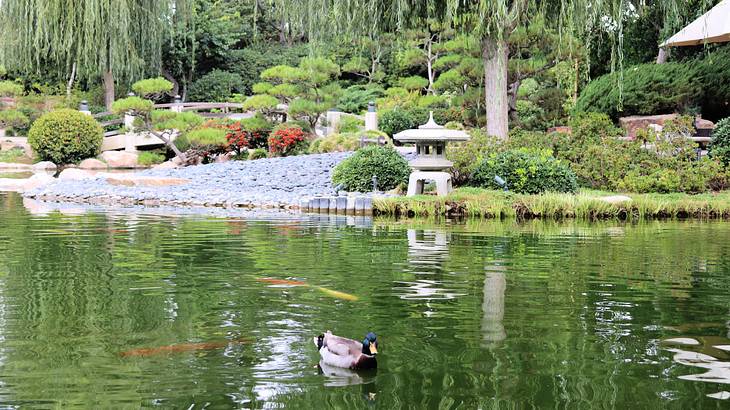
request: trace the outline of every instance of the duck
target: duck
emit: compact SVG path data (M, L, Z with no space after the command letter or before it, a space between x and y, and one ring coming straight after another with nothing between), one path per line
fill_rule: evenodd
M372 332L367 333L367 334L362 342L334 335L328 331L314 338L314 342L320 354L322 362L330 366L355 370L372 369L377 367L377 361L376 359L378 343L376 334Z

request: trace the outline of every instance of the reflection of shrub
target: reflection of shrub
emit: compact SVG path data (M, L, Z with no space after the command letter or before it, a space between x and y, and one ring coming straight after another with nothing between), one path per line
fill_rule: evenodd
M491 155L480 163L475 169L471 183L476 186L494 189L502 189L495 181L495 176L503 177L511 191L521 193L536 194L548 191L553 192L575 192L578 188L576 176L569 167L551 156L548 152L544 151L540 153L530 152L526 150L515 150Z
M384 190L390 190L402 184L406 183L411 171L407 162L394 148L387 146L367 146L357 151L350 157L338 165L333 172L332 180L335 185L341 184L345 190L365 192L373 190L373 176L377 176L379 189Z
M103 136L103 129L93 118L76 110L68 109L61 109L41 116L32 126L28 135L28 143L42 160L48 160L58 164L65 164L77 162L85 158L96 156L100 152Z
M723 164L728 165L730 164L730 116L718 122L712 133L712 139L710 147L710 156L719 159Z
M268 139L269 151L272 156L286 156L295 155L303 151L306 145L305 140L305 133L300 127L288 127L286 128L279 128L272 132Z

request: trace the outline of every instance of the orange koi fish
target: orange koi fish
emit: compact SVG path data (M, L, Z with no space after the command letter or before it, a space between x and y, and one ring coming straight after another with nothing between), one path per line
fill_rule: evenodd
M305 282L292 280L277 279L269 278L257 278L256 280L260 282L263 282L276 285L302 286L309 286Z
M144 357L165 354L188 352L202 350L212 350L226 347L230 344L242 344L247 343L251 340L245 339L238 339L236 340L215 342L193 343L184 343L152 348L142 348L125 351L119 353L119 356L124 357Z

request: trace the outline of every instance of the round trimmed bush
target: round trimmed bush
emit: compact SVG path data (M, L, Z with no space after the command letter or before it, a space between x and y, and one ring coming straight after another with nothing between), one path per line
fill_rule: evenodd
M575 192L578 188L576 174L568 167L550 155L548 151L544 151L537 153L524 150L514 150L492 155L481 162L475 169L471 182L475 186L492 189L503 189L495 182L495 175L505 180L510 191L519 193L536 194L548 191L553 192Z
M90 116L73 109L60 109L44 115L34 122L28 134L28 142L41 159L53 162L57 164L65 164L77 162L85 158L93 157L99 154L103 138L103 130L99 123Z
M715 129L713 130L709 153L711 157L719 159L722 163L726 165L730 164L730 116L718 122Z
M389 146L373 146L363 147L335 168L331 179L335 185L342 185L345 190L349 191L370 192L373 187L372 177L377 176L379 190L391 190L403 183L407 183L411 170L407 162L396 150Z

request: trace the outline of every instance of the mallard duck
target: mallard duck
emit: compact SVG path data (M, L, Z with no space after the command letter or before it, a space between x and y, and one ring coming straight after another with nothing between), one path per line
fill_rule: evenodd
M376 354L377 356L377 336L371 332L367 334L362 342L333 335L330 331L326 332L313 339L321 356L323 362L330 366L353 369L354 370L377 368Z

